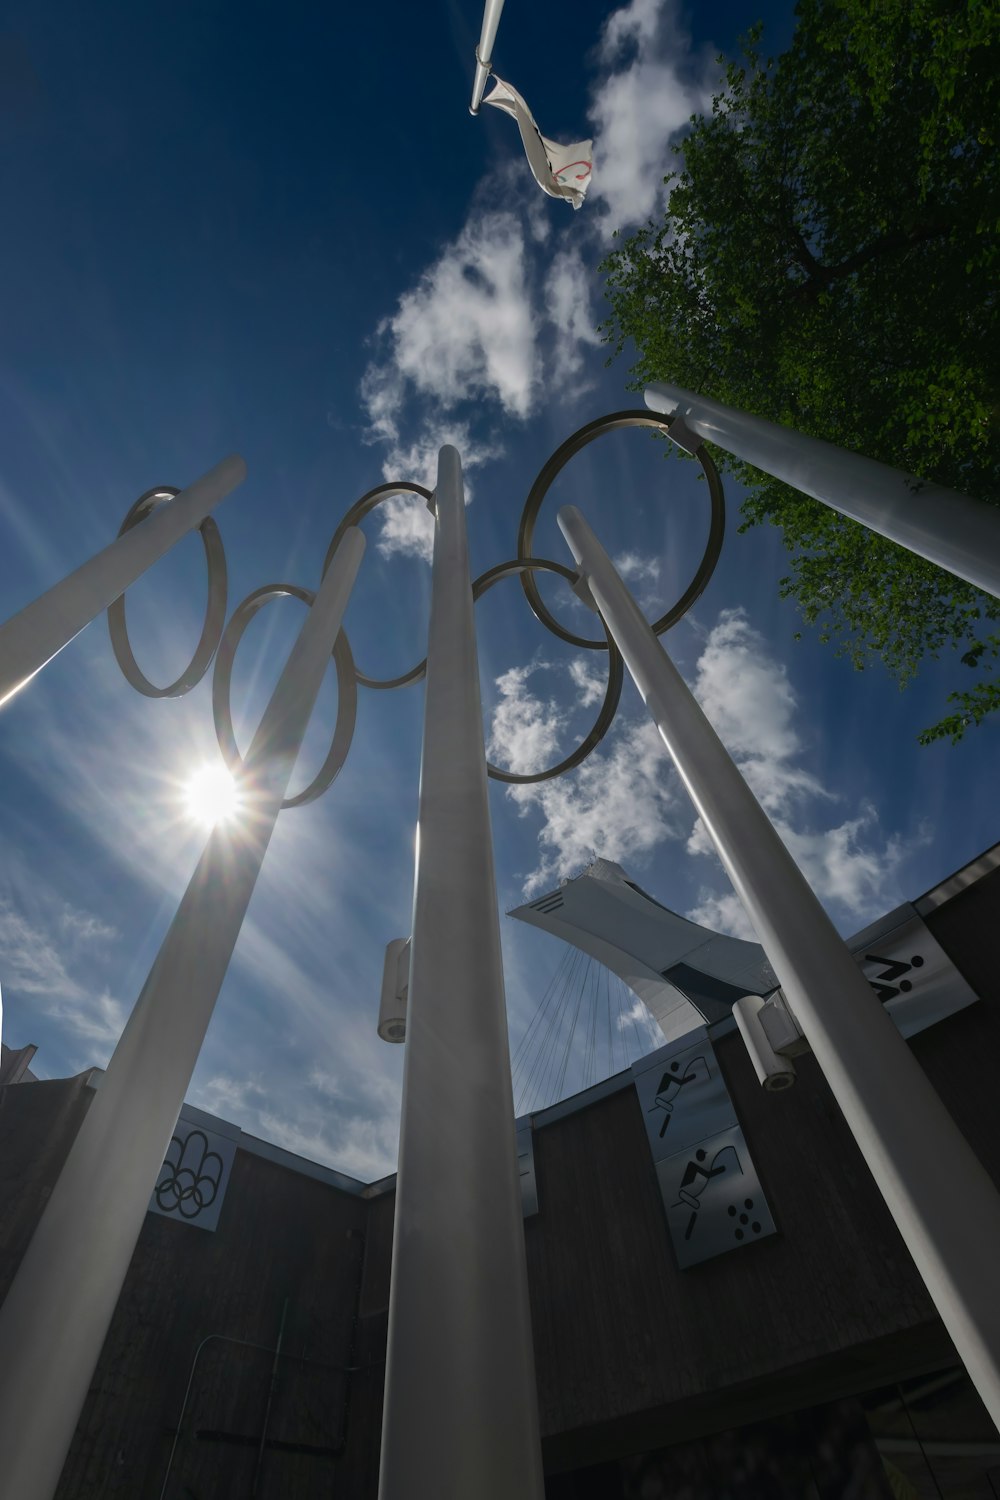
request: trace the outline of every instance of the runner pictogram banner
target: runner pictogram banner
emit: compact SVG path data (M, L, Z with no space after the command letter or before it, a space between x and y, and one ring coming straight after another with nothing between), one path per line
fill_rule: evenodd
M582 206L592 176L592 141L588 140L565 145L552 141L541 135L530 109L518 91L494 74L492 92L482 101L511 115L517 122L531 171L539 185L548 195L569 201L575 210Z

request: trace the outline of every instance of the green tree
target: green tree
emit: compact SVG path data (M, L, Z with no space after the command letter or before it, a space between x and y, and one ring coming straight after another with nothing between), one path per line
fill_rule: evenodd
M1000 122L1000 6L984 0L802 0L791 48L775 61L758 55L759 27L744 43L742 61L729 66L710 115L693 117L669 185L667 214L616 245L603 267L612 313L601 331L619 355L630 341L638 353L631 384L666 379L994 503L1000 503L1000 348L996 297L1000 261L1000 184L995 141ZM743 528L767 520L780 526L793 557L781 590L859 668L878 658L903 686L923 658L954 652L957 682L950 712L920 738L958 737L1000 705L1000 682L992 674L1000 653L1000 604L763 474L720 454L725 468L748 489Z

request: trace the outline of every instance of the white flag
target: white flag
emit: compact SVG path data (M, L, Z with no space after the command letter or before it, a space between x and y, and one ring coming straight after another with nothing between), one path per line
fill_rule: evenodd
M568 200L576 210L582 206L592 173L592 144L590 140L564 145L552 141L542 136L529 109L521 95L509 84L493 74L494 87L492 92L482 103L492 105L511 115L517 122L531 171L540 187L551 196Z

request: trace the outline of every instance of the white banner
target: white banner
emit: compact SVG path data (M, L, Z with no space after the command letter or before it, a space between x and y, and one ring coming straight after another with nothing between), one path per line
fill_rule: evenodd
M509 84L494 75L494 89L482 102L497 107L512 116L517 122L531 171L542 190L551 196L569 201L575 210L581 207L590 182L592 171L592 141L588 140L565 145L554 142L542 136L529 109L521 95Z

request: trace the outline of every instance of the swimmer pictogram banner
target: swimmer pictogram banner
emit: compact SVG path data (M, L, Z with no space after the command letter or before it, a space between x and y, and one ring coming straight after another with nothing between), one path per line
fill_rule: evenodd
M531 171L539 185L548 195L569 201L575 210L582 206L592 176L592 141L588 140L562 145L541 135L530 109L517 90L494 74L492 92L482 101L511 115L517 122Z

